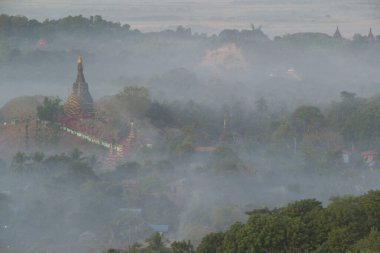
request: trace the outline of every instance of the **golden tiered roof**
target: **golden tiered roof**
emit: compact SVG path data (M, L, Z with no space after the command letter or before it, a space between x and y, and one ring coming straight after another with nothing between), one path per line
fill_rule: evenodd
M67 98L67 99L64 105L64 113L68 116L73 117L81 115L82 112L81 107L76 97L72 94Z

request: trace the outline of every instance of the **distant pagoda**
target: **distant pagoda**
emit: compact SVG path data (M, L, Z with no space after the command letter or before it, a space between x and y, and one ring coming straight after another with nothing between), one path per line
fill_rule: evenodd
M372 32L372 28L371 27L368 35L368 42L370 42L370 43L375 41L375 37Z
M333 38L338 40L342 40L343 38L339 30L339 29L338 25L337 28L333 36Z
M71 93L67 99L64 105L64 110L65 114L69 117L76 118L83 118L94 117L95 113L93 102L93 100L89 91L87 82L85 80L83 72L83 67L82 60L81 56L78 56L77 63L77 71L78 69L77 75L76 82L73 83L73 87Z

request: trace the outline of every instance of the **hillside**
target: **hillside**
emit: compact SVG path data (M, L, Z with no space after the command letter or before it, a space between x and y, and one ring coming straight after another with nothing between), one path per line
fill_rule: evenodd
M9 162L17 152L34 152L39 151L47 154L62 153L71 153L75 148L80 150L87 155L97 155L99 158L107 156L108 150L104 148L81 139L66 132L57 129L51 125L42 125L41 122L38 126L35 120L28 123L17 121L11 121L6 123L6 125L0 125L0 158Z

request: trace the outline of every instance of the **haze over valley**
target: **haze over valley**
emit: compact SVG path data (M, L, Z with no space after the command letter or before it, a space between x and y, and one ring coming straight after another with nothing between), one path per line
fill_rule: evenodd
M380 31L377 1L215 1L110 1L105 4L98 1L16 1L2 0L0 6L0 79L0 252L119 253L304 252L379 252L380 230L378 211L380 196L380 130Z

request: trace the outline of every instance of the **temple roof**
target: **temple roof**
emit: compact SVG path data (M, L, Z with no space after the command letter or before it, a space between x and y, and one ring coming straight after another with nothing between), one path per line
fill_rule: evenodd
M81 113L81 108L79 103L78 102L76 97L72 94L67 98L67 99L64 105L64 113L69 116L72 117L76 117L80 115Z

